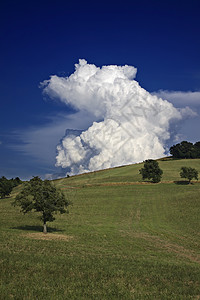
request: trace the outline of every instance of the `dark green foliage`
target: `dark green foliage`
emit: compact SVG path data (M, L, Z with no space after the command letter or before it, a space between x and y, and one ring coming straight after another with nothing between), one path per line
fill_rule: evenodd
M0 198L6 198L4 197L9 196L13 188L17 186L23 182L18 178L20 177L16 177L14 180L13 178L9 180L4 176L3 175L0 179Z
M11 193L13 186L10 180L9 181L6 177L2 176L0 179L0 197L2 198L6 198L4 197L9 196L10 192Z
M172 146L170 149L170 154L175 158L187 158L185 159L194 158L200 158L200 142L197 142L194 144L190 142L184 141L182 141L182 142Z
M6 198L4 197L9 196L13 188L20 184L21 184L21 180L17 176L14 180L13 178L9 180L4 176L3 175L0 179L0 198Z
M31 179L28 183L26 183L23 189L16 197L13 205L21 206L21 210L24 214L28 212L33 210L37 212L41 212L41 216L40 218L45 226L43 231L46 232L46 222L51 222L55 220L54 213L60 212L61 214L66 213L66 208L70 203L66 199L62 191L55 187L51 182L47 180L43 180L36 176Z
M197 180L198 180L198 172L195 168L187 167L183 167L181 169L180 176L181 178L185 178L188 179L189 183L190 183L193 178Z
M163 172L160 168L158 162L154 160L150 159L149 160L145 160L143 168L139 170L139 172L142 176L143 180L147 179L152 180L153 183L157 183L161 181L161 179Z
M15 187L21 184L22 182L19 177L14 178L13 180L13 178L9 181L12 183L13 187Z
M198 143L197 141L194 145L196 158L200 158L200 140Z

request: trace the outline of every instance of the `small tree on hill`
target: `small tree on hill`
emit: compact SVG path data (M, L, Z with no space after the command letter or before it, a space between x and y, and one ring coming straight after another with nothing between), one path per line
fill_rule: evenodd
M10 179L10 183L11 182L13 187L15 187L21 184L22 182L19 177L15 177L17 178L12 179L14 178Z
M154 160L150 159L149 160L145 160L144 165L145 166L141 169L139 171L142 176L143 180L147 179L152 180L153 183L157 183L161 181L162 176L163 172L160 168L158 162Z
M9 196L12 190L13 186L10 180L9 181L6 177L2 176L0 179L0 197L2 198L6 198L4 197Z
M47 229L46 222L51 222L55 220L54 214L58 212L62 214L67 212L66 209L70 203L66 199L62 191L56 188L50 181L46 180L42 180L37 176L31 179L24 187L22 191L17 195L12 205L17 205L21 207L21 210L24 214L28 212L33 210L41 213L40 219L43 221L43 232L47 234Z
M190 185L192 179L194 178L194 179L198 180L198 172L195 168L187 167L182 167L180 172L180 176L181 178L185 178L188 179Z

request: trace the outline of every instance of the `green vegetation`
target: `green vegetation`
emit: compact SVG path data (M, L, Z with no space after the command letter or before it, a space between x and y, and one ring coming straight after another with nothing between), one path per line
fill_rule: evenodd
M145 166L141 169L139 171L142 176L143 180L147 179L152 180L153 183L157 183L161 181L162 176L163 172L159 167L158 161L150 159L149 160L145 160L144 165Z
M4 197L9 196L13 188L20 184L21 184L21 180L17 176L14 180L13 178L9 180L4 176L3 175L0 179L0 198L6 198Z
M164 159L159 161L159 165L163 172L162 182L158 184L142 182L139 172L143 164L133 165L56 180L55 183L74 204L70 207L68 215L58 215L47 235L42 234L39 224L38 217L40 213L31 212L25 215L21 214L17 207L10 206L15 196L21 191L21 186L16 187L12 193L13 199L2 199L0 205L0 299L7 299L99 299L160 299L177 299L184 300L200 298L200 253L199 246L200 184L196 182L192 185L183 185L184 181L180 181L180 170L182 165L191 166L200 171L200 160L178 160Z
M191 181L193 178L197 180L198 180L198 172L195 168L187 167L182 167L181 169L180 176L181 178L185 178L188 179L189 183L191 183Z
M182 142L172 146L170 149L170 153L173 157L174 158L200 158L200 141L194 144L190 142L184 141L182 141Z
M41 212L40 218L43 222L43 232L47 234L47 229L46 222L53 222L55 219L54 215L58 212L62 214L67 212L65 208L69 205L69 203L66 198L63 192L54 186L51 182L47 180L43 180L36 176L31 179L23 188L21 192L17 195L13 204L15 206L17 205L21 207L21 211L25 214L33 210L37 212Z

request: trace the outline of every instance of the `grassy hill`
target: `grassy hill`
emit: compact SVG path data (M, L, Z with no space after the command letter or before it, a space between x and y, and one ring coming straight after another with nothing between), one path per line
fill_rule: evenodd
M143 168L143 163L109 169L93 172L67 178L56 180L56 184L59 186L62 186L62 184L72 186L101 184L118 183L142 183L142 179L139 173L139 169ZM177 181L183 180L180 177L180 170L182 166L191 167L197 169L200 176L200 159L186 159L174 160L170 158L159 159L159 166L163 171L162 182Z
M60 187L73 202L68 215L58 215L55 221L49 224L49 232L46 236L41 233L42 227L36 213L22 215L18 209L10 205L12 198L0 200L0 299L171 299L200 299L200 232L199 228L200 202L200 182L189 185L180 184L179 172L182 165L194 167L200 172L200 160L160 160L159 164L164 172L162 182L158 184L142 183L138 170L143 166L139 164L127 166L56 180L55 184Z

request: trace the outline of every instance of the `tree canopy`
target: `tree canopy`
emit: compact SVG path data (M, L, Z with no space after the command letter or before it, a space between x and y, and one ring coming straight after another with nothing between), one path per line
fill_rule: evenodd
M17 176L15 179L11 178L13 179L8 179L4 176L3 175L0 179L0 198L5 198L3 197L9 196L13 188L18 185L21 184L21 180Z
M160 182L162 177L163 171L161 170L157 161L150 159L146 160L145 159L144 165L145 166L141 169L139 171L142 176L143 180L147 179L151 180L152 178L152 182L155 183Z
M33 210L41 213L40 218L43 222L44 229L43 230L44 233L48 233L47 232L46 222L51 222L55 220L54 214L58 212L62 214L67 212L66 208L67 208L70 203L65 197L62 191L55 187L51 182L47 180L42 180L38 176L34 177L27 183L26 183L21 192L17 195L12 205L17 205L21 207L21 211L25 214Z
M182 141L182 142L172 146L171 148L170 146L170 154L175 158L200 158L200 141L194 144L190 142L184 141Z
M180 172L180 176L181 178L185 178L188 179L189 183L191 183L191 181L193 178L197 180L198 180L198 172L195 168L187 167L182 167Z

